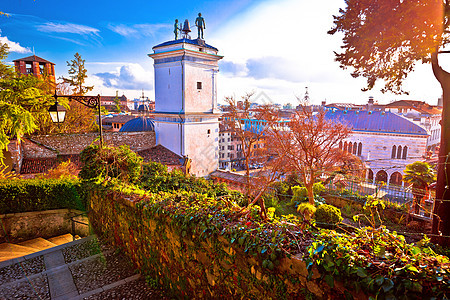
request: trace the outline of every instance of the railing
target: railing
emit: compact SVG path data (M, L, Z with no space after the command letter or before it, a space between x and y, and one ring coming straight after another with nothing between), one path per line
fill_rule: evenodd
M83 212L78 214L77 214L71 217L70 216L72 231L72 235L74 240L75 240L76 230L76 223L88 226L89 228L89 234L90 232L90 225L91 224L87 223L77 220L74 219L76 218L84 215L87 217L88 212Z
M391 184L387 186L383 184L354 180L347 180L336 183L330 182L326 187L328 191L333 194L338 194L339 196L360 202L364 201L362 196L372 195L373 196L384 200L384 201L399 205L406 205L410 214L417 217L431 219L431 213L433 210L434 199L431 198L426 200L419 204L418 211L413 206L414 201L414 196L411 188ZM424 198L428 193L424 190Z

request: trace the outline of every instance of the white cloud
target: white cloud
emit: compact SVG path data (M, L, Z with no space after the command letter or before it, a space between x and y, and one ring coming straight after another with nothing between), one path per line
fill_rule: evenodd
M113 71L98 73L93 74L102 81L100 82L104 87L125 90L140 90L150 88L152 88L153 84L153 71L146 71L141 65L137 64L132 64L130 63L117 68Z
M22 47L19 43L11 41L5 36L0 36L0 42L1 44L5 44L6 43L8 45L9 49L10 52L25 53L31 53L31 50L28 48Z
M83 35L97 35L98 37L99 30L95 28L83 25L70 23L60 23L48 22L46 23L41 25L37 25L37 28L39 31L53 33L71 33Z
M329 102L343 102L366 103L369 96L373 96L384 104L395 99L410 99L426 101L434 104L442 91L430 70L430 66L417 66L416 71L411 73L405 83L405 88L412 92L408 95L382 94L378 89L383 86L381 81L373 90L366 92L360 91L366 84L363 78L353 79L349 71L342 70L334 59L333 51L339 51L342 37L328 35L327 31L332 27L333 18L345 4L344 0L313 1L305 0L269 0L261 3L232 17L217 30L208 34L206 42L220 49L219 54L225 56L220 64L219 101L225 96L234 94L239 95L252 90L263 91L278 102L296 101L295 94L303 97L305 86L308 86L312 102L318 104L325 99Z
M121 24L117 25L115 25L109 24L108 27L109 29L118 34L126 37L131 35L135 35L137 32L137 30L131 26Z
M162 29L166 29L171 28L172 25L166 24L136 24L132 25L118 24L108 24L108 28L114 32L125 37L132 37L134 38L146 36L154 36Z

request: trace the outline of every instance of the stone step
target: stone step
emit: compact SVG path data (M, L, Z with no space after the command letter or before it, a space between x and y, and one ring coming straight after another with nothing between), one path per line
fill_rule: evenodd
M66 243L71 242L74 240L72 234L68 233L69 234L66 234L50 238L47 240L57 245L61 245Z
M0 244L0 261L4 261L15 258L19 257L36 252L37 251L33 248L19 245L8 243L4 243Z
M58 245L54 243L40 237L34 239L25 241L17 244L23 246L24 246L36 249L36 251L39 251L47 249Z

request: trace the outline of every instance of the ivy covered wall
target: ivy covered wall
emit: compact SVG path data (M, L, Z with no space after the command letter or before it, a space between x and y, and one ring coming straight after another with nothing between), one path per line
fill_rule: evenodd
M217 298L222 297L266 299L295 299L313 295L322 298L345 294L341 284L336 282L333 290L322 280L316 269L309 277L305 262L301 258L308 242L307 240L292 242L288 236L289 232L302 229L289 227L289 221L280 225L260 224L256 226L247 220L240 222L231 208L195 193L158 193L142 196L132 195L110 190L96 190L90 194L90 220L97 232L102 233L116 245L123 248L143 273L153 278L154 282L165 287L177 297L188 298ZM299 255L288 255L293 252L288 247L298 247ZM366 299L366 295L352 293L356 299Z

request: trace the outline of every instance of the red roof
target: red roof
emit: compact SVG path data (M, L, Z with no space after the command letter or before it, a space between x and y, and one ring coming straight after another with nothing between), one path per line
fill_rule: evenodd
M42 58L35 55L33 55L31 56L19 59L13 60L13 62L19 61L23 61L27 62L34 61L44 63L49 63L53 65L55 64Z
M57 165L57 159L55 158L25 158L22 160L22 164L20 172L22 174L31 174L42 173L46 172Z
M151 161L160 163L169 166L177 165L178 166L182 166L184 162L184 158L168 149L161 145L156 146L149 149L143 150L136 152L143 157L145 162Z

